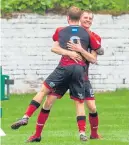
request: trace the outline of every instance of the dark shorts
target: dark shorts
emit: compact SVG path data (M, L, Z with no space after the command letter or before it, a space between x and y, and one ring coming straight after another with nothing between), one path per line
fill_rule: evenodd
M81 100L78 98L71 96L70 95L71 99L77 100L81 102L85 100L95 100L94 95L93 89L89 80L85 80L84 84L85 90L85 96L83 100ZM53 95L58 97L56 98L62 98L67 91L68 91L69 87L68 83L60 86L56 89L52 91L49 95Z
M85 82L84 78L85 74L85 67L83 66L78 65L62 66L58 65L54 71L50 74L44 82L44 84L47 88L51 90L51 92L57 94L58 97L64 95L64 91L65 93L67 90L67 88L64 88L67 84L70 92L70 96L74 98L76 98L82 100L84 99L85 95L84 80Z

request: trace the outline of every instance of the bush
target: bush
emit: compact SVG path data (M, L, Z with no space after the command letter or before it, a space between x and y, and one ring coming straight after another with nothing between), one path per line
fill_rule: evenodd
M66 12L67 8L73 5L77 6L84 10L86 9L90 9L94 12L103 11L122 11L125 7L120 5L116 0L107 0L109 1L103 0L2 0L1 5L1 9L2 15L7 13L18 12L35 12L41 14L45 14L43 13L48 12L50 11L58 13L58 12L63 14L64 13ZM129 0L118 0L122 2L125 1L127 4L127 12L129 9L128 3L127 1Z

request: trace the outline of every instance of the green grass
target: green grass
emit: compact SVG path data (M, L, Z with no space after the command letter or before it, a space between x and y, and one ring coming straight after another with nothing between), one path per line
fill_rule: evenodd
M84 145L82 144L91 145L129 145L129 90L119 90L115 92L111 92L101 93L96 94L96 102L99 114L100 120L99 133L105 138L102 140L90 140L87 142L80 142L79 140L76 122L74 102L68 98L68 94L62 99L57 101L53 107L51 111L50 116L42 134L42 141L39 143L31 143L34 145ZM23 116L26 108L33 96L34 95L12 95L9 101L2 101L3 112L2 123L2 128L5 132L7 136L3 137L2 136L1 145L26 145L25 141L33 132L35 128L35 124L37 116L38 110L30 120L28 125L26 127L22 127L18 130L10 130L10 126L14 121ZM87 123L87 135L89 136L90 133L88 120Z

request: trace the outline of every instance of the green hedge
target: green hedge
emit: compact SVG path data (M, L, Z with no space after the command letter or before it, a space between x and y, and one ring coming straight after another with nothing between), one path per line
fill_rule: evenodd
M34 12L38 13L43 14L46 12L52 11L53 12L65 13L68 7L72 6L73 5L80 7L82 9L90 9L95 12L101 12L99 11L108 12L125 12L129 11L129 0L2 0L1 5L1 13L3 14L17 12Z

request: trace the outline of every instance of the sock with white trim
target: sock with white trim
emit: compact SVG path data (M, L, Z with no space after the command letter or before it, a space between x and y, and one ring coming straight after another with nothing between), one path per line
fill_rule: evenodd
M40 112L37 120L36 129L35 135L38 139L40 137L44 126L46 121L48 118L50 111L51 110L46 110L42 108Z

